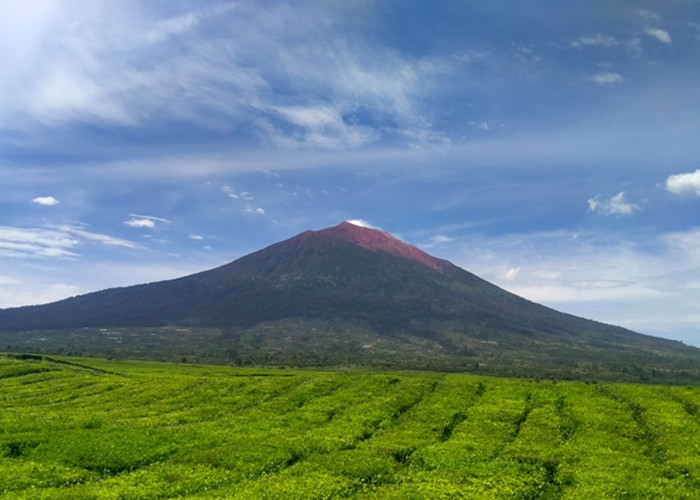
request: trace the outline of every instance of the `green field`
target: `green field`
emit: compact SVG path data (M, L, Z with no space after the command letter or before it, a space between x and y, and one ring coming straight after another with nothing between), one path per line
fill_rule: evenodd
M700 494L700 387L518 380L471 375L406 372L268 370L126 361L0 355L0 497L5 498L334 498L697 498Z

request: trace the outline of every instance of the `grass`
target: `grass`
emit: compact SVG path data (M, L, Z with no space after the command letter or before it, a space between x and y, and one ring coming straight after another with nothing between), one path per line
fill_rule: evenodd
M243 368L77 358L5 355L0 355L0 494L4 498L281 498L446 498L696 498L700 487L700 393L699 387L544 381L423 372L326 371Z

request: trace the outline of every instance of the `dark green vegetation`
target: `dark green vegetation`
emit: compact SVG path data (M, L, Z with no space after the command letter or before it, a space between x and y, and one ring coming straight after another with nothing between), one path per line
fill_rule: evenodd
M5 498L381 498L523 498L697 498L700 482L700 390L696 387L533 381L456 374L343 372L250 369L0 354L0 493Z
M545 340L502 334L497 342L458 336L459 346L450 350L437 340L409 334L380 336L370 329L339 322L330 325L325 322L296 319L260 324L248 329L176 327L146 328L95 328L21 332L7 332L0 334L0 350L78 356L94 356L118 360L133 359L243 366L292 367L345 367L383 369L412 369L492 375L591 381L628 381L654 383L700 384L700 359L694 359L680 348L676 353L654 348L653 343L644 351L613 339L595 344L576 342L570 338Z
M0 310L0 348L11 351L54 353L110 357L250 365L299 366L361 366L466 371L488 374L693 383L700 382L700 349L565 314L515 296L446 261L437 259L380 231L344 223L336 227L299 235L216 269L175 280L97 292L46 305Z

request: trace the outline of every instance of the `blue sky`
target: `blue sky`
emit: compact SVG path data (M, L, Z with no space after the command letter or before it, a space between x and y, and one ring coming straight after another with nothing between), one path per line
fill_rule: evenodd
M117 1L27 0L3 6L0 32L0 307L39 303L99 289L172 278L219 265L307 229L316 229L359 218L525 297L568 312L700 346L700 84L700 2L692 0L594 2L584 1L425 2L421 1Z

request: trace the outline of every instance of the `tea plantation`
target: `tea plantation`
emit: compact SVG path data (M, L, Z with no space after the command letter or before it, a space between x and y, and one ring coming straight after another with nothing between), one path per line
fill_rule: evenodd
M541 381L416 372L269 370L0 354L0 498L120 498L182 498L301 499L348 498L407 499L496 498L698 498L700 494L700 387Z

